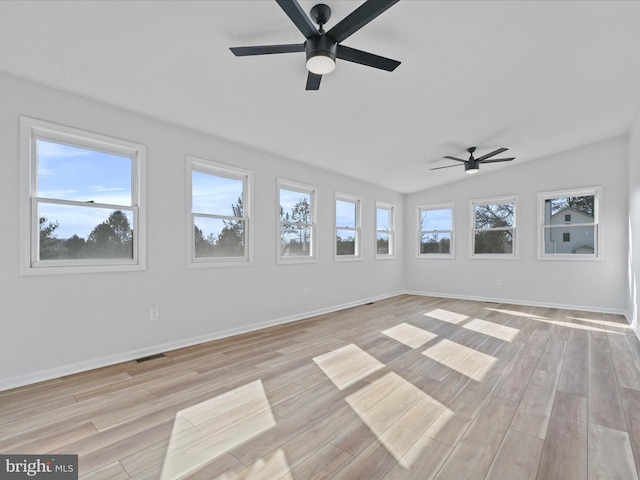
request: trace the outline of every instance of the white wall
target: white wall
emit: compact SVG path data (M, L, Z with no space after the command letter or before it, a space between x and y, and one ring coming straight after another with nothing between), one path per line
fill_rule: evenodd
M627 237L628 208L627 199L627 137L623 136L542 159L518 164L517 159L507 168L489 173L493 165L481 166L480 173L472 177L466 176L460 168L461 181L425 191L405 196L405 287L409 292L465 298L485 299L515 303L544 305L623 313L626 307ZM602 185L601 220L601 261L537 261L537 193L541 192ZM469 199L505 196L513 194L520 196L517 214L519 246L519 259L503 260L470 259L470 226ZM417 205L455 201L455 260L419 259L415 256L417 232L415 209ZM498 279L502 279L503 286L497 286Z
M627 316L636 333L640 338L640 326L638 322L638 311L640 300L638 283L640 279L640 163L640 114L635 120L630 130L629 137L628 163L629 167L629 215L628 219L629 225L628 250L628 285Z
M113 107L7 76L0 75L0 202L3 206L3 230L0 236L0 390L210 339L393 295L403 290L402 257L403 195L192 131L186 130ZM19 115L24 115L147 145L148 271L98 274L35 276L20 276L19 259L19 158ZM188 154L254 171L254 265L249 267L186 269L186 225L185 158ZM318 264L276 265L276 180L278 176L318 186ZM333 202L335 190L362 197L363 261L336 264L333 259ZM398 260L374 260L375 200L397 205ZM160 321L149 322L149 308L160 308Z

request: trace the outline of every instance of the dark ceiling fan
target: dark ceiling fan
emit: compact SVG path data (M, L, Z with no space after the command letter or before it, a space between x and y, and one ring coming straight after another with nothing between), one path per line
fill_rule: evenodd
M336 58L392 72L401 62L342 45L341 42L350 36L400 0L368 0L325 33L324 27L331 15L331 9L326 4L317 4L310 11L311 18L320 28L315 27L296 0L275 0L307 40L303 43L294 44L236 47L229 48L237 56L243 56L302 52L306 52L306 66L309 71L305 90L318 90L322 76L334 70Z
M465 150L470 154L469 160L465 160L451 156L446 156L442 158L463 162L460 164L451 165L433 168L430 170L435 170L460 166L460 165L464 165L466 174L473 174L479 172L479 164L483 163L494 163L511 161L515 159L515 157L508 158L494 159L491 158L509 149L503 147L493 151L478 158L474 158L473 154L476 150L476 147L470 147Z

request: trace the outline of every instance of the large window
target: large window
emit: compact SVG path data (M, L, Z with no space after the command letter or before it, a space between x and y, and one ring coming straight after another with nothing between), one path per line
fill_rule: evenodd
M23 274L104 271L141 270L145 268L145 220L143 186L146 147L141 145L21 116L21 150L23 209Z
M190 200L189 244L190 264L195 265L248 264L250 260L249 247L249 210L249 193L251 173L246 171L187 156Z
M278 183L278 203L279 215L278 230L279 234L278 249L278 263L287 263L311 261L315 261L315 215L315 187L291 181L280 179Z
M584 189L538 193L539 236L538 255L540 259L565 259L574 260L595 259L599 257L598 227L599 223L599 202L602 190L598 187Z
M454 206L451 202L446 204L428 205L418 206L417 210L418 214L418 257L431 258L454 258L454 233L453 229L454 221Z
M336 193L335 198L335 258L339 260L356 259L360 259L360 207L361 201L359 198L346 194Z
M376 259L393 258L395 254L395 238L394 215L395 207L392 205L380 202L376 202Z
M476 200L471 202L472 232L472 256L476 258L517 258L516 229L516 219L517 197L503 197L494 199Z

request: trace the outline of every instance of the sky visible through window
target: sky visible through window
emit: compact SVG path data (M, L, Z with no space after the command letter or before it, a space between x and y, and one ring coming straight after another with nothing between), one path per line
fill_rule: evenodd
M424 231L451 230L451 215L452 213L450 208L445 209L429 210L421 210L421 229Z
M382 208L378 207L376 210L376 230L390 230L390 210L387 208Z
M41 140L40 138L37 142L38 164L38 197L125 206L132 206L132 158ZM58 222L59 226L55 233L58 238L68 238L76 234L85 239L96 225L96 210L89 208L80 208L61 205L47 204L40 212L47 216L47 222ZM105 221L110 211L106 211L106 217L100 221Z
M239 199L241 200L243 196L243 182L242 180L204 173L194 170L192 173L192 211L195 213L201 213L228 216L231 217L235 216L232 206L239 206Z
M342 201L338 200L336 203L336 226L341 227L352 228L356 228L356 204L352 202Z

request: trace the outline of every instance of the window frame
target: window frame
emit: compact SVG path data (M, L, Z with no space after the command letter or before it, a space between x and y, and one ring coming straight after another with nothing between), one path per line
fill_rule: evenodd
M359 197L354 195L335 191L334 196L334 261L340 262L349 261L358 261L362 259L361 248L361 209L362 199ZM348 203L353 203L355 207L355 226L353 227L337 226L337 201ZM355 236L354 254L347 254L339 255L337 249L337 242L338 230L344 230L353 231Z
M469 201L471 229L471 236L469 257L472 259L486 259L519 260L519 246L518 223L519 195L509 195L507 196L494 197L479 199L474 199ZM505 227L482 229L476 229L475 208L479 205L488 205L507 204L512 203L514 207L513 216L513 227ZM482 231L502 231L513 230L512 253L475 253L475 239L477 230Z
M602 253L601 230L600 220L602 204L602 186L595 186L589 187L541 192L538 192L538 228L537 259L544 261L598 261L602 260ZM545 253L545 233L547 229L560 228L566 228L568 224L575 227L582 226L593 226L594 230L594 253L590 254ZM545 202L550 199L566 197L577 197L579 196L594 196L594 221L591 223L575 223L567 224L566 221L554 226L549 225L545 225Z
M228 266L247 266L253 264L253 244L251 208L253 180L253 172L247 170L191 155L186 156L187 173L186 177L187 181L187 267L192 268L200 268ZM217 219L241 219L244 223L244 241L245 247L243 256L231 257L204 257L196 258L195 253L195 217L203 217ZM213 176L232 179L241 181L243 185L242 197L243 217L230 217L226 215L214 214L193 211L193 180L192 176L194 171Z
M375 226L374 245L375 259L380 260L395 259L395 205L379 201L375 202L374 220ZM379 233L387 234L389 239L388 243L389 249L389 253L384 254L378 253L377 247L378 237ZM388 230L380 229L377 223L378 215L378 209L388 210L389 214L389 221Z
M280 177L277 179L276 200L276 213L277 227L276 236L277 264L286 265L308 263L318 263L316 250L317 238L317 214L318 190L316 186L292 180L285 179ZM309 255L303 256L282 256L282 239L281 235L283 223L280 216L280 205L281 207L280 194L283 189L309 195L311 204L310 207L311 223L305 224L299 223L304 226L309 227L311 232L309 242L310 246L309 251ZM297 222L288 222L292 224Z
M103 272L146 271L146 145L25 116L20 116L20 127L21 227L21 275L67 274ZM131 158L131 205L108 204L42 197L38 195L38 158L36 144L38 140ZM110 258L39 260L39 241L40 231L38 207L41 203L127 211L132 213L132 258Z
M417 233L416 238L416 258L423 259L455 259L455 202L445 202L443 203L417 205L416 210L417 215L416 220ZM421 226L422 212L427 211L445 210L448 209L451 211L451 230L422 230ZM424 233L448 233L450 236L450 253L421 253L421 238Z

